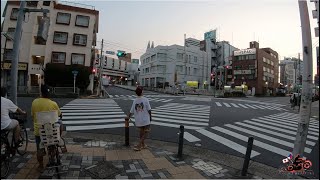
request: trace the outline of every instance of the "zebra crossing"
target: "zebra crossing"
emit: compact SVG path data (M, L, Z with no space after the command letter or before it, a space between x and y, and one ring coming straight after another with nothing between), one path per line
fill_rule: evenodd
M195 130L194 133L187 132L186 140L192 143L201 141L202 140L212 140L242 154L246 154L246 145L249 137L254 137L254 150L250 157L256 156L266 151L285 157L293 150L298 123L299 114L296 114L287 112L283 112L277 114L254 118L240 122L236 122L233 124L226 124L222 126L216 126L208 128L204 128ZM311 153L313 148L318 141L319 135L319 121L312 118L310 119L309 131L307 137L306 146L304 150L307 155Z
M148 98L149 101L152 102L150 101L159 102L169 102L175 99L169 99L155 98ZM120 98L118 99L125 100L132 100L132 101L136 98L132 98L122 97L124 98Z
M251 109L260 110L271 110L284 111L288 111L288 110L278 106L272 105L256 104L258 103L254 104L237 103L233 103L221 102L216 101L215 103L214 101L215 106L218 107L237 108Z
M61 107L61 111L63 114L63 123L65 126L67 131L71 131L92 130L100 129L113 128L124 127L124 119L126 116L125 114L115 101L111 99L76 99ZM134 125L131 123L129 124L132 126Z
M155 94L151 94L149 95L142 95L145 97L152 98L152 97L156 98L163 97L172 97L170 98L175 97L177 96L167 95ZM135 98L138 96L134 95L109 95L110 98L125 98L123 97L131 98Z
M183 124L185 129L191 129L195 130L207 127L209 122L210 110L210 106L204 105L183 104L181 103L169 103L162 106L156 107L156 108L152 110L152 125L156 125L175 128L180 128L180 125ZM131 120L134 122L135 121L134 116Z

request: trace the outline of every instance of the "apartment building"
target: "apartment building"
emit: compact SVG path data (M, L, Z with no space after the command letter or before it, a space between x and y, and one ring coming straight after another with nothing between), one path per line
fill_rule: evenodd
M50 11L47 16L50 18L50 25L48 33L48 38L46 42L40 41L36 38L40 19L44 14L32 12L25 14L25 18L22 26L23 30L22 34L19 57L18 88L30 90L33 86L38 86L42 78L43 70L47 63L55 63L67 65L78 64L88 67L92 65L92 49L96 44L96 34L98 33L99 11L95 10L94 7L76 3L64 3L60 1L32 1L27 3L26 8L35 9L47 9ZM10 88L10 67L13 56L12 52L13 42L10 38L1 38L1 53L4 53L1 57L2 68L1 77L1 84ZM14 33L17 21L18 11L20 5L20 1L12 1L8 0L3 14L4 20L2 26L2 32L7 32L7 34L13 38Z
M198 81L199 88L203 88L207 81L210 77L208 73L208 60L206 52L200 50L198 46L189 43L187 46L174 45L168 46L162 46L160 45L153 48L149 46L144 54L140 58L141 63L139 79L142 86L151 87L156 87L171 86L177 84L183 84L189 81Z
M281 60L280 63L280 83L281 83L289 88L291 87L292 88L296 86L297 85L301 85L302 82L301 81L298 77L303 75L304 66L303 65L303 61L298 59L299 58L284 58L284 60Z
M251 42L249 48L236 51L233 51L232 62L234 85L238 86L239 85L246 84L250 90L254 91L256 95L267 95L274 94L275 90L278 86L279 66L278 53L270 48L259 48L259 43L255 41Z

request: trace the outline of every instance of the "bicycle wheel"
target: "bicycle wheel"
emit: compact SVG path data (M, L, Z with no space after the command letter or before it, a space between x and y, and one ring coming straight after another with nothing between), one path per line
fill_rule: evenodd
M22 156L23 155L26 153L28 145L28 136L27 131L26 129L22 129L20 132L20 136L22 140L21 147L20 145L17 149L18 154Z
M2 179L6 178L9 172L10 167L9 164L9 160L7 155L10 155L6 153L8 152L7 151L6 147L2 141L1 144L1 179Z

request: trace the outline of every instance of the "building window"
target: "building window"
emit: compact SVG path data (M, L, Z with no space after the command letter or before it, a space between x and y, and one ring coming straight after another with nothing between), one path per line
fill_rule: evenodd
M37 7L38 3L38 1L27 1L27 6L32 7Z
M50 1L43 1L43 5L46 6L50 6Z
M87 44L87 35L81 34L74 34L74 36L73 45L77 45L86 46Z
M271 62L271 66L274 66L274 64L272 60Z
M194 56L194 62L197 63L197 58L198 57Z
M71 58L71 63L74 64L79 64L84 65L85 61L85 54L82 54L72 53Z
M193 74L196 75L198 74L197 68L194 68L193 70Z
M252 55L248 55L248 57L251 61L252 60L256 59L256 55L254 54Z
M89 26L89 23L90 17L88 16L77 15L76 18L75 26L76 24L76 26L87 27Z
M164 53L157 53L157 58L160 59L166 59L166 54Z
M69 13L65 13L59 12L57 13L56 24L64 24L68 25L70 24L71 14Z
M18 15L19 11L19 9L17 8L13 8L11 12L10 19L11 20L17 20Z
M274 70L271 69L271 74L274 74Z
M8 28L7 35L12 38L14 38L15 28ZM11 41L11 39L9 38L6 39L9 41Z
M55 30L54 35L53 41L54 43L67 44L68 40L68 33L66 32L60 32L56 31Z
M177 53L177 58L178 60L182 60L183 58L183 54L181 53Z
M5 49L4 54L4 60L8 61L12 61L13 57L13 50L11 49Z
M64 65L66 58L66 53L64 52L52 52L52 61L51 59L52 63L63 63Z
M156 57L156 55L152 55L151 57L151 61L154 61Z

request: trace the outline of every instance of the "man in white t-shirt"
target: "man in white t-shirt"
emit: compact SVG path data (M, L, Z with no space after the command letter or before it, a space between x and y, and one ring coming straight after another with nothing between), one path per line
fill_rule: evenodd
M2 87L1 88L1 130L13 130L15 137L15 142L17 145L21 142L20 133L20 126L18 121L10 118L9 116L9 112L19 112L17 113L25 114L26 112L22 110L18 107L10 100L6 98L5 99L7 92L6 88Z
M145 138L146 138L147 134L150 130L151 118L151 107L148 99L147 98L142 96L143 95L143 91L142 87L137 87L135 91L138 97L134 100L129 114L128 115L127 119L129 119L130 118L132 114L134 114L135 120L135 125L139 128L140 134L140 140L139 144L134 147L134 150L139 151L142 149L140 148L147 148L147 147L144 142Z

